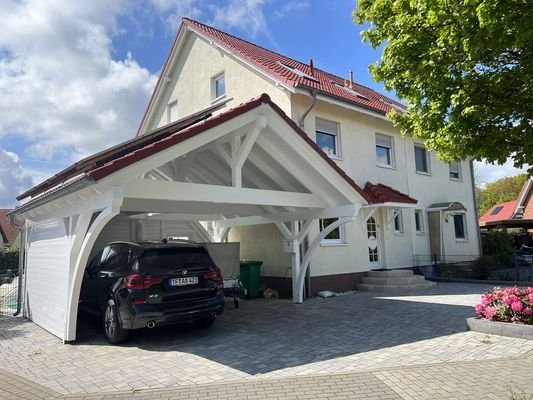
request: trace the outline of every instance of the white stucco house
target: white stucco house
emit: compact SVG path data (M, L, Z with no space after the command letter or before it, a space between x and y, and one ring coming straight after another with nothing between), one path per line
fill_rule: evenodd
M295 60L260 47L190 19L183 20L135 138L87 158L75 164L17 197L28 200L11 214L13 219L24 220L22 243L26 259L25 310L30 318L65 341L74 340L79 292L84 269L91 255L111 240L159 240L164 237L179 237L202 241L229 241L241 243L241 258L263 260L262 279L265 284L293 297L294 302L303 302L305 289L310 295L320 290L352 290L368 270L403 268L438 259L480 255L471 162L460 161L449 164L441 162L418 141L402 137L385 115L391 108L404 113L403 105L370 89Z

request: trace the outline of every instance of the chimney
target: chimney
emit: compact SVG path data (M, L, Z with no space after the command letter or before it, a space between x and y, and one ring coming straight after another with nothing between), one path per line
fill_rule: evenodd
M350 83L349 85L350 89L353 89L354 82L353 79L353 71L351 70L349 71L350 79Z
M314 66L313 61L311 58L309 62L310 68L310 76L314 77Z

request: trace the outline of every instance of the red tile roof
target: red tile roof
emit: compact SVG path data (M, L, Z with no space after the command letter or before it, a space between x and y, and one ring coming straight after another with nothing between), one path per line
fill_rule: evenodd
M154 100L154 95L162 81L162 75L170 61L170 55L176 46L177 39L185 26L205 37L222 47L229 52L251 64L276 79L292 87L316 90L319 93L384 115L391 109L405 111L404 105L367 87L354 83L351 89L343 85L346 81L342 78L291 58L267 49L214 28L187 18L183 18L179 29L158 81L141 122L142 125Z
M517 200L513 200L511 201L497 204L492 207L482 215L479 219L479 225L484 226L488 224L495 224L500 221L506 221L512 218L516 206Z
M231 53L243 59L279 80L293 87L299 87L315 89L324 94L352 104L384 114L391 109L405 109L404 105L369 88L355 83L351 90L344 86L344 79L316 68L311 69L311 66L257 45L196 21L184 17L181 24L205 36ZM293 72L290 68L296 69L307 76Z
M364 189L364 193L371 203L377 204L382 203L399 203L416 204L417 200L389 186L382 184L373 184L370 182L366 182Z
M17 228L13 227L10 223L9 218L7 215L12 209L0 209L0 228L3 233L2 237L4 241L4 247L10 247L13 243L19 233Z
M157 135L157 130L151 134L154 139L143 145L136 143L143 140L144 136L137 137L134 141L129 141L115 147L121 149L120 153L112 153L103 164L96 163L88 166L83 172L66 176L54 187L45 191L42 191L25 204L17 207L17 210L24 208L33 203L46 197L57 190L57 186L61 189L68 187L72 183L77 182L83 179L89 179L93 181L98 181L136 162L155 154L160 151L175 145L195 136L264 104L268 104L276 113L280 115L295 132L310 146L351 186L366 200L370 201L365 192L356 184L354 180L320 149L296 123L284 113L282 109L272 102L267 93L262 95L238 106L218 114L188 127L183 127L167 135ZM170 127L168 126L160 129L169 131ZM69 178L72 182L66 182Z

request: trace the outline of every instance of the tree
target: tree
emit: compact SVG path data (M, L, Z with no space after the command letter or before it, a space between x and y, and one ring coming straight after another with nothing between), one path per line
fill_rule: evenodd
M533 0L358 0L354 16L355 23L370 25L362 34L363 40L375 48L384 45L381 60L369 67L374 79L384 83L387 90L394 90L399 97L408 103L408 112L403 114L393 111L388 115L404 134L426 139L427 147L437 152L442 160L449 161L471 157L478 160L485 159L490 162L504 163L511 156L517 168L533 162ZM533 173L533 165L528 172Z
M477 197L477 203L479 211L479 215L481 216L495 204L514 200L517 198L527 178L527 174L520 174L515 176L503 178L487 184L485 188L480 188Z

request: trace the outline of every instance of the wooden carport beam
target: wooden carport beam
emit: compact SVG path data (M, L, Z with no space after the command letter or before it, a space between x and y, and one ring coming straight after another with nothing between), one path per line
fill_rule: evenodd
M241 143L241 136L234 136L231 141L231 158L229 162L232 172L232 186L236 188L242 188L242 168L251 150L259 135L266 126L268 122L267 117L260 115L257 119L251 131L247 133L243 142ZM217 146L217 148L224 159L228 161L228 156L226 151L221 144Z
M160 200L177 201L190 201L233 204L266 205L288 207L292 206L296 204L301 207L312 208L322 208L326 205L313 194L244 188L238 188L215 185L210 185L193 183L160 181L148 179L135 179L130 181L124 191L124 198L140 199L150 201Z

